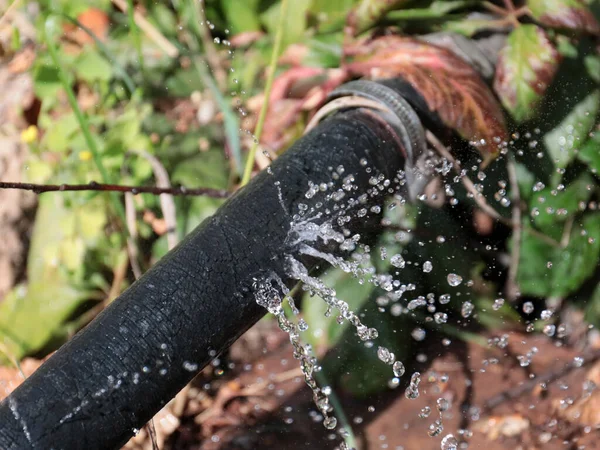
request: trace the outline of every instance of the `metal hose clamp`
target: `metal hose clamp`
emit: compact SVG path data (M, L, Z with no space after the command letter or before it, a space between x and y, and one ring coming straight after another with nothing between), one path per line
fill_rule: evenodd
M418 115L408 102L398 92L391 88L375 81L363 80L355 80L338 87L328 95L327 102L313 117L307 127L307 132L325 117L336 111L343 109L361 107L373 109L384 118L394 131L398 137L406 154L405 173L410 201L414 201L431 179L431 170L426 168L427 150L425 130Z

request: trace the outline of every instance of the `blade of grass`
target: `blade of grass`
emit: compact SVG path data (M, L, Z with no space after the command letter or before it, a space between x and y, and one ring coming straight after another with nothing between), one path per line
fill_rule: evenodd
M239 120L235 113L234 113L216 84L208 69L195 58L194 62L196 69L199 73L203 81L211 91L219 108L223 114L223 118L226 138L228 144L232 155L234 159L236 168L239 176L242 176L242 169L243 165L241 153L241 146L238 132L239 128Z
M208 68L212 67L206 57L201 58L206 62L206 66L198 61L198 57L193 59L195 67L204 83L212 93L223 116L226 140L234 160L238 176L242 176L243 165L241 153L241 146L238 131L240 127L238 118L227 101L225 99L214 78ZM201 10L202 4L197 0L191 0L191 10L193 14L192 26L194 34L188 35L188 45L191 50L196 52L200 50L200 38L203 32L200 26L206 26L204 16ZM205 49L206 56L208 54ZM204 23L204 25L199 24Z
M117 60L115 56L105 44L97 37L95 33L76 19L67 15L63 15L63 17L81 29L93 39L96 45L102 54L111 64L114 68L117 75L123 82L131 94L133 94L136 88L134 82L121 65L117 63Z
M54 41L55 32L57 25L57 16L51 16L45 21L44 36L48 49L51 58L58 71L59 78L62 85L67 94L67 98L80 127L87 145L92 155L93 159L104 184L111 184L111 180L103 164L101 156L95 141L90 131L87 119L79 107L76 97L63 66L58 55L58 51ZM123 225L126 223L124 209L117 194L111 191L110 196L111 202Z
M129 29L132 34L133 39L136 50L138 54L138 58L140 67L143 72L144 68L144 59L142 50L141 41L139 30L135 22L135 12L134 7L133 0L127 0L128 7L127 8L128 21Z
M264 92L264 97L262 106L254 133L255 138L254 143L249 153L241 183L241 186L246 185L250 179L256 155L265 120L276 69L278 60L282 45L284 26L287 13L288 0L281 0L280 14L278 26L275 38L274 46L268 70L269 71Z

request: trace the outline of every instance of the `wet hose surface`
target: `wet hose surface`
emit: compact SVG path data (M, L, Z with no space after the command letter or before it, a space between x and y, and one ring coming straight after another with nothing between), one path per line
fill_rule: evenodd
M371 110L357 109L334 114L303 137L272 164L270 172L263 171L224 204L215 215L204 222L117 299L89 325L61 348L28 379L0 404L0 449L118 449L206 365L265 314L265 309L257 305L252 290L253 279L275 272L288 287L293 284L284 269L286 255L292 255L310 268L317 264L300 255L288 236L292 219L301 203L310 207L323 200L323 196L305 197L309 183L328 183L336 167L343 166L344 176L352 174L359 192L370 188L369 178L378 173L392 179L405 164L403 153L391 128ZM344 226L351 234L366 232L379 222L380 216L369 213L365 218L354 215ZM372 173L365 172L364 159L372 169ZM326 215L314 223L328 219Z

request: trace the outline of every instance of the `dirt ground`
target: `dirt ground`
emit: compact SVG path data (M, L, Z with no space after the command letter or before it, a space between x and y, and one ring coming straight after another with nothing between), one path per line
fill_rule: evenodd
M526 335L515 332L506 332L502 335L486 336L498 343L487 348L474 344L458 343L420 369L423 375L417 400L405 399L403 385L364 400L354 399L343 393L343 388L336 389L361 449L415 450L420 449L441 449L441 439L450 433L455 436L461 448L494 450L575 449L600 449L597 427L600 422L600 395L594 389L600 382L599 352L592 350L581 361L582 352L539 334ZM159 415L155 423L159 444L166 441L166 448L207 450L286 449L332 449L339 445L339 436L324 429L320 422L285 335L263 322L233 347L231 355L245 355L244 360L221 361L221 366L209 368L170 407L170 413ZM429 437L430 426L440 417L436 406L439 398L447 400L449 407L442 415L443 430L437 436ZM144 430L127 448L133 449L150 448Z

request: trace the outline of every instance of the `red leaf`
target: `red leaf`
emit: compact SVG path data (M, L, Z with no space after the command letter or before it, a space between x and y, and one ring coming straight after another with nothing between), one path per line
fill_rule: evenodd
M473 143L487 160L496 155L508 136L501 108L493 94L473 68L449 50L410 38L395 36L385 36L371 41L361 42L349 49L348 54L355 56L354 60L345 67L352 75L376 78L387 78L400 77L407 81L422 95L430 110L436 112L445 125L455 130L462 136Z
M580 0L528 0L527 5L532 15L540 24L555 28L569 29L586 32L592 34L600 35L600 25L586 4Z
M297 130L291 128L301 119L303 112L313 110L324 102L327 94L346 80L346 73L338 69L328 69L305 67L294 67L281 74L274 82L271 93L265 126L262 133L261 142L268 147L276 151L286 146L290 140L294 138ZM257 105L256 112L262 105L262 101Z

